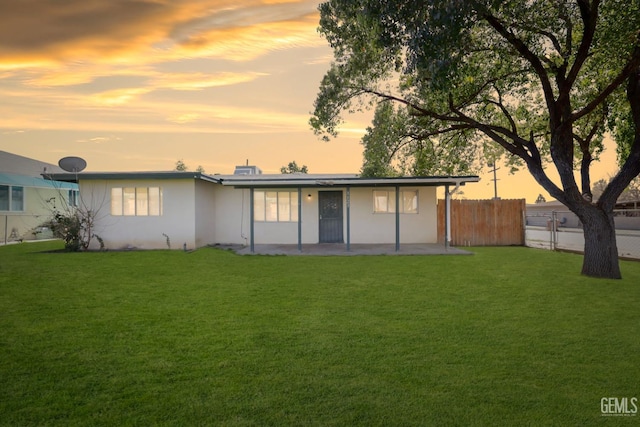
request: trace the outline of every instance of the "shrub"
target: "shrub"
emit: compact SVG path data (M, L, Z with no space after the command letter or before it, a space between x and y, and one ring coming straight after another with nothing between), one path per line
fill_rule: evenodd
M52 220L47 224L51 229L54 236L63 240L65 244L65 249L69 251L75 252L88 249L91 239L96 236L92 234L94 220L95 214L90 210L83 211L79 209L67 212L54 211ZM104 247L103 241L100 248Z

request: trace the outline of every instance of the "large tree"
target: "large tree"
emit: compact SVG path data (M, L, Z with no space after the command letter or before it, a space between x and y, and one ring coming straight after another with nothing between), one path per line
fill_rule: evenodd
M408 143L437 148L440 153L465 148L464 162L472 156L479 158L490 143L505 151L509 162L524 165L536 180L550 195L563 203L582 220L585 238L585 250L582 273L590 276L620 278L613 214L616 199L640 171L640 3L636 0L540 0L518 1L476 0L436 0L427 2L412 0L331 0L320 5L320 30L334 50L335 61L322 81L311 123L318 134L335 137L343 113L383 102L394 103L393 119L405 124L400 136ZM591 200L590 166L602 149L603 135L608 129L615 138L620 158L620 169L596 203ZM551 179L547 168L551 163L561 178L558 185Z

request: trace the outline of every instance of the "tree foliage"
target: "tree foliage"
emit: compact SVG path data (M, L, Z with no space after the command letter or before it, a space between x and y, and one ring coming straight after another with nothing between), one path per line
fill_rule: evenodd
M306 174L308 173L308 169L306 165L298 166L295 160L291 162L289 162L287 166L282 166L280 169L281 174L286 174L301 173Z
M381 102L376 108L372 126L367 128L367 132L361 141L364 147L361 175L366 177L379 176L401 176L408 175L417 176L438 174L443 175L453 175L468 174L473 168L476 161L473 150L468 150L463 139L455 135L447 143L439 144L436 140L428 138L424 139L419 138L413 133L415 128L410 117L404 108L397 109L392 102Z
M184 163L183 159L180 159L176 161L174 170L179 171L188 171L188 166Z
M183 159L180 159L176 161L174 169L176 171L189 171L189 167L184 163ZM201 173L205 174L205 169L200 165L199 164L195 170L195 172Z
M330 0L320 5L320 30L334 50L335 61L322 81L310 124L324 139L337 134L343 112L369 108L382 101L395 103L394 108L380 106L376 114L379 120L365 135L365 173L370 158L372 170L381 171L383 159L394 173L412 173L411 168L397 168L402 161L389 155L394 152L411 159L418 153L430 159L418 162L437 172L454 159L461 168L478 167L483 158L493 158L504 153L512 166L526 166L538 183L580 217L590 238L602 227L612 234L612 209L619 195L640 170L640 3L636 0L534 0L530 1L462 0L436 0L422 3L414 0ZM618 147L620 170L604 191L597 204L592 203L590 167L603 149L602 142L606 129L612 132ZM584 274L616 276L615 233L606 255L586 242ZM551 162L560 176L559 185L548 176L546 165ZM612 236L597 239L611 242ZM594 271L609 269L605 274ZM372 152L381 153L378 160Z
M616 202L629 202L631 201L635 202L640 201L640 179L638 177L631 181L631 183L625 189L618 198ZM601 179L595 182L594 182L592 190L594 200L598 200L600 198L610 181L610 180Z

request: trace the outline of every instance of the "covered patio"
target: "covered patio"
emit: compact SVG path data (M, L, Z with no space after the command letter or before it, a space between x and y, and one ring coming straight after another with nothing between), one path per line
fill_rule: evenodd
M370 254L451 254L458 250L451 248L451 195L460 187L468 183L480 181L478 176L391 177L365 178L354 175L309 175L305 174L283 175L237 175L220 178L220 185L249 190L249 220L248 247L239 252L273 254L347 255ZM425 188L444 187L445 199L445 227L444 246L433 243L420 243L408 241L401 241L401 190L408 188ZM256 241L256 222L254 210L256 193L267 189L288 189L297 196L288 196L298 201L296 217L297 227L297 244L262 244ZM372 213L370 205L366 202L357 206L352 201L354 192L363 189L390 189L395 200L388 201L393 207L390 211L395 219L392 223L387 222L387 230L393 234L393 245L388 241L374 244L363 237L360 229L360 239L354 237L354 224L352 220L355 210L360 209L360 221L358 225L362 224L362 212ZM312 209L320 214L304 224L319 224L320 232L318 244L309 244L303 240L303 189L307 195L307 200L318 199ZM323 234L323 224L337 224L332 233ZM336 193L337 199L332 201L329 193ZM369 224L373 233L376 226ZM342 206L343 198L344 189L344 212ZM313 194L307 190L318 191ZM419 212L416 206L415 213Z
M324 256L352 256L375 255L472 255L472 252L449 246L437 244L406 244L400 245L398 249L395 244L351 244L348 250L345 244L335 243L327 243L323 244L303 244L300 246L293 244L255 244L253 249L249 246L242 246L228 247L240 255L301 255Z

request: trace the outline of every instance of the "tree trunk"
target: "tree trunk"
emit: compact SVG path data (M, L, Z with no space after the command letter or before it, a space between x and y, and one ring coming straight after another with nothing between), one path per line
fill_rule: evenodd
M582 274L593 277L617 279L621 279L621 274L619 266L614 220L612 211L607 212L596 206L591 206L582 212L581 219L583 223L584 237L585 242Z

